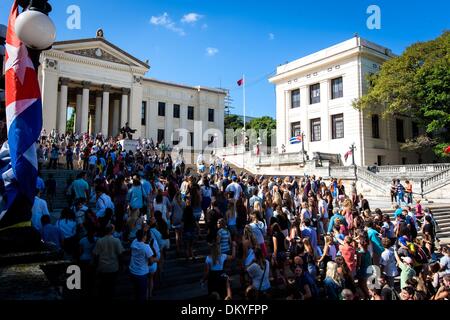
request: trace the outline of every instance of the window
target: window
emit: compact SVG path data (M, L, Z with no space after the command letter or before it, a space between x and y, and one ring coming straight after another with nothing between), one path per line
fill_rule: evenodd
M320 103L320 84L315 84L310 86L310 104L313 104Z
M160 116L164 117L165 115L165 110L166 104L163 102L159 102L158 105L158 116Z
M377 164L378 166L382 166L383 164L383 159L382 161L383 157L383 156L378 155L377 158Z
M332 119L332 139L339 139L344 138L344 118L343 114L336 114L338 115L333 115L331 121Z
M379 116L377 115L372 115L372 138L378 139L380 138L379 123Z
M165 130L163 129L158 129L157 135L159 136L157 138L158 144L162 142L165 138Z
M188 106L188 119L190 120L194 120L194 107L192 106Z
M180 118L180 106L181 105L175 104L173 106L173 117L176 118Z
M214 122L214 109L208 109L208 121L210 122Z
M194 145L194 136L193 132L189 132L189 134L190 146L193 147Z
M417 138L419 135L419 127L417 122L412 122L412 138Z
M301 136L301 123L299 122L293 122L295 123L291 123L291 137L294 137Z
M396 123L397 139L398 142L405 142L404 131L404 121L400 119L396 119Z
M321 122L320 118L316 118L318 119L311 119L311 141L313 142L322 140L321 139Z
M298 89L291 91L291 108L296 108L300 107L300 90Z
M146 125L146 115L147 103L146 101L142 101L141 114L141 125Z
M343 96L343 78L341 77L334 79L331 81L331 85L332 99L342 98Z

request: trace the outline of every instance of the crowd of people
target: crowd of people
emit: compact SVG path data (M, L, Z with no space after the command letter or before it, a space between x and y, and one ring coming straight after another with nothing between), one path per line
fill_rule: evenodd
M33 209L32 225L41 233L43 241L64 251L66 256L78 262L82 269L84 290L87 295L97 294L106 298L112 298L121 266L125 264L133 285L136 300L152 299L155 282L164 280L166 254L170 248L174 249L180 263L198 262L197 247L200 240L206 241L210 252L204 258L204 274L200 281L211 298L259 300L274 298L297 300L319 299L340 300L448 300L450 289L450 252L448 246L440 246L436 235L437 227L432 211L408 196L408 187L391 189L398 203L393 216L371 207L368 200L358 193L355 184L345 186L342 180L311 176L289 177L274 177L256 176L233 170L227 162L214 156L208 161L199 155L196 169L185 166L181 156L178 160L144 143L135 152L123 150L116 140L95 136L56 135L42 138L40 150L51 144L48 160L40 165L54 167L57 154L65 153L68 170L74 167L68 163L78 160L77 168L82 170L68 186L66 192L68 203L54 224L42 194L55 189L51 176L47 181L38 179L36 200ZM207 235L201 239L202 229Z

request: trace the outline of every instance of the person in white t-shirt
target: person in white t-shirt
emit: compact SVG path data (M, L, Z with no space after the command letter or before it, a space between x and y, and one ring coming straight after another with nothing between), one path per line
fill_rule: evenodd
M254 261L247 267L247 271L252 281L252 285L260 294L264 294L271 288L270 281L270 264L268 260L263 257L263 254L260 248L256 248L254 251L255 257Z
M32 225L36 230L41 231L42 226L41 225L41 217L44 215L50 215L49 212L48 208L47 203L45 200L40 198L41 194L41 190L37 190L37 195L35 196L35 200L32 209L32 216L31 221Z

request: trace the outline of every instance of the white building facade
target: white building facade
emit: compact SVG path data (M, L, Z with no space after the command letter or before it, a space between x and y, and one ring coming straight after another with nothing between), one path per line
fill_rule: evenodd
M416 163L420 161L417 154L400 151L400 144L407 139L417 136L424 130L405 116L396 116L385 119L379 114L369 114L355 109L351 103L367 92L367 79L369 75L378 72L384 62L394 56L389 49L355 36L351 39L278 67L276 75L269 80L276 88L277 146L281 153L284 148L288 154L301 152L302 144L289 144L292 137L304 135L304 148L310 157L313 152L340 154L344 166L353 163L350 155L346 161L344 157L353 143L356 147L355 164L365 166L371 165L404 164ZM421 155L421 161L429 161L426 155Z
M69 107L76 111L74 131L93 134L100 132L107 136L117 136L124 125L128 122L131 128L137 130L133 137L152 139L155 143L162 142L171 146L187 138L186 145L200 149L207 145L208 137L224 131L224 101L226 94L224 90L183 85L144 77L150 68L149 64L139 60L106 40L101 29L95 38L56 42L51 50L42 52L39 79L41 85L43 105L43 125L47 132L56 129L59 133L66 132Z

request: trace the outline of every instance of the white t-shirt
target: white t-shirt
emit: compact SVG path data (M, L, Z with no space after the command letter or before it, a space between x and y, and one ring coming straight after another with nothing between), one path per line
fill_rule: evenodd
M139 242L136 238L131 245L131 258L129 268L131 273L135 275L140 276L148 274L149 270L148 265L148 261L153 254L153 252L149 245L143 242Z
M269 272L270 268L268 260L265 260L266 267L262 269L257 263L252 263L247 269L247 271L252 280L252 284L254 288L262 290L262 291L267 290L270 288Z
M227 186L225 190L225 192L230 192L230 191L234 192L234 199L236 200L240 199L240 197L242 190L241 186L237 183L235 182L233 182Z
M32 224L33 227L40 231L42 227L41 222L41 217L44 215L50 215L49 212L46 201L36 196L35 199L32 209L32 216L31 220Z
M322 216L323 218L328 219L328 205L326 201L322 199L322 200L319 201L319 212Z
M389 248L391 249L386 249L382 252L380 264L384 266L384 272L387 276L394 277L398 275L398 271L396 263L395 254L393 248Z
M221 254L221 255L219 258L219 262L215 264L214 265L211 256L207 256L205 263L209 266L210 270L215 271L219 271L223 270L225 261L226 261L227 257L227 255L225 254Z

